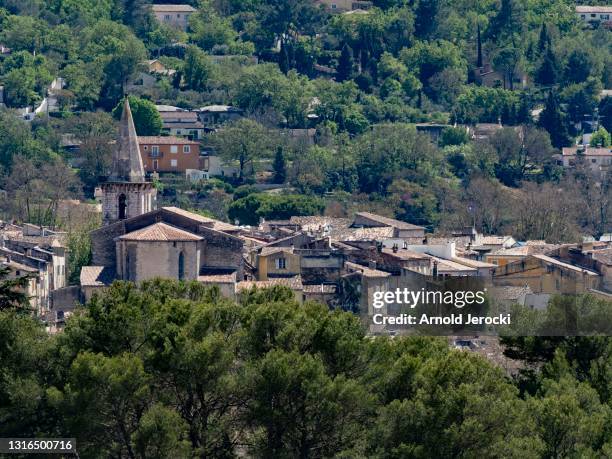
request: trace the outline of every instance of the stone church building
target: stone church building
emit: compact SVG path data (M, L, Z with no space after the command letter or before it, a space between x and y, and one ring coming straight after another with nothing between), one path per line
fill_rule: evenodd
M91 232L93 266L82 267L80 279L82 294L88 300L94 290L108 285L116 279L138 282L157 277L186 280L196 280L213 275L230 275L239 281L244 278L243 240L239 235L241 228L174 207L163 207L156 210L156 188L146 179L138 145L138 141L129 104L126 97L119 130L119 135L108 180L101 185L104 226Z

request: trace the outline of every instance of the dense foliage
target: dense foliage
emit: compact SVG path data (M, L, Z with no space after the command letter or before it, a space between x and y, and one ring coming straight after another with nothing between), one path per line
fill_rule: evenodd
M0 312L0 357L4 365L0 386L0 434L4 437L76 437L80 457L233 457L246 453L254 457L536 457L596 457L609 454L612 447L609 426L612 414L608 375L612 352L608 338L562 338L512 342L513 356L540 363L539 369L515 383L485 359L471 353L449 349L445 340L432 338L365 338L358 316L313 303L297 304L291 291L281 288L244 292L238 305L199 285L150 280L139 289L129 283L117 283L69 320L65 332L51 338L34 319L8 311Z

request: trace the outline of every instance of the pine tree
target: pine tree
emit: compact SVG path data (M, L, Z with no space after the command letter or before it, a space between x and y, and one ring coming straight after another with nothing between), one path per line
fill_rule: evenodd
M351 79L353 74L354 64L353 54L351 49L348 44L344 44L342 48L341 53L338 64L337 73L337 81L345 81Z
M561 148L571 144L571 140L565 121L565 115L562 111L556 94L552 91L550 91L545 108L540 115L539 122L538 121L539 126L547 131L550 135L552 145L556 148Z
M274 178L273 176L274 183L279 184L283 184L286 179L286 162L284 156L282 147L278 147L275 156L273 164Z

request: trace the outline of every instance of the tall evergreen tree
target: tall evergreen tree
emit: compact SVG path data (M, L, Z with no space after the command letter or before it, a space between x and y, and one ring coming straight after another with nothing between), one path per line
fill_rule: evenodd
M286 75L292 67L292 61L291 57L292 51L292 45L283 39L281 41L281 45L279 55L279 67L281 71Z
M524 12L521 5L515 0L502 0L500 9L497 15L492 18L488 31L489 38L499 41L502 38L512 37L522 32L524 28Z
M354 65L353 53L350 47L345 43L342 49L338 64L337 73L337 81L341 81L340 82L348 80L352 77L353 73Z
M477 67L480 68L483 66L483 59L482 48L481 33L480 24L478 24L477 29Z
M552 145L556 148L561 148L569 145L572 143L565 120L566 116L562 111L556 94L551 90L549 94L545 108L540 115L538 125L549 133Z
M421 39L428 39L436 31L437 23L436 19L438 16L442 2L439 0L418 0L415 15L415 35Z
M283 184L286 179L286 162L284 156L282 147L279 146L276 151L276 152L273 164L274 178L273 176L274 183L279 184Z
M541 55L546 49L546 48L550 46L551 42L546 23L543 23L541 28L539 37L538 42L538 51Z
M536 76L536 82L542 85L552 85L556 83L557 79L558 69L558 65L556 56L552 48L549 44L546 49L540 66L537 71Z

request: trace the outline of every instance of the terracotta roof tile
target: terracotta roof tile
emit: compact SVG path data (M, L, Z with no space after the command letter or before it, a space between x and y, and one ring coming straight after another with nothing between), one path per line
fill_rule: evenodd
M147 241L151 242L156 241L199 241L203 239L202 237L184 230L174 227L162 222L160 222L118 237L120 240L139 241Z
M217 283L236 283L236 273L222 274L199 275L197 279L199 283L200 282L207 284L212 283L212 284Z
M286 286L294 290L303 290L303 286L300 276L288 278L274 278L264 281L241 281L236 284L236 291L239 292L244 290L248 290L255 287L258 288L266 288L275 286L279 285L282 286Z
M423 227L394 219L382 216L368 212L359 212L355 215L369 219L384 226L388 226L393 227L399 229L404 229L408 230L415 229L425 229Z
M239 231L240 228L225 222L200 215L193 212L188 211L175 207L170 206L168 207L162 207L163 210L169 212L209 225L213 229L219 231L226 232Z
M388 277L392 275L387 272L374 269L363 266L355 263L349 262L345 262L345 268L351 272L357 272L361 273L365 277L371 277L375 278L380 277Z
M112 269L104 266L83 266L80 275L80 286L100 287L110 285L115 277Z

